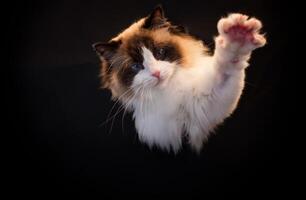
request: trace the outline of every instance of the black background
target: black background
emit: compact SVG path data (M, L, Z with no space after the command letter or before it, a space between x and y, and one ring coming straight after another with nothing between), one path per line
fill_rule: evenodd
M13 137L13 143L8 150L11 162L10 187L22 194L37 194L41 192L46 195L62 192L75 193L98 192L102 195L118 196L124 193L147 193L146 197L168 193L173 195L204 196L211 192L216 194L229 192L254 194L279 191L283 188L284 168L287 159L286 154L281 154L285 134L276 128L281 125L283 131L287 128L280 116L285 114L281 111L280 93L286 61L283 49L289 43L286 31L280 27L288 22L282 11L284 6L279 3L261 0L253 1L223 1L219 0L211 1L109 1L98 0L94 1L13 1L10 7L9 26L8 48L11 77L9 86L8 110L9 128L6 132ZM217 134L211 136L200 155L193 153L186 144L177 156L149 148L138 141L132 120L128 113L122 121L122 111L116 118L110 133L112 121L103 125L114 103L110 101L110 92L99 89L99 62L90 45L98 41L106 41L138 19L148 14L158 3L162 3L168 18L179 24L186 25L191 33L203 39L210 48L214 48L213 37L217 35L216 24L219 18L233 12L239 12L256 17L262 21L268 42L266 46L254 52L247 70L246 86L238 108L217 130Z

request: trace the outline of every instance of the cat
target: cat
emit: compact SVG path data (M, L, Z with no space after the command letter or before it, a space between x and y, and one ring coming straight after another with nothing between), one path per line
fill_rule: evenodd
M210 134L218 124L222 123L236 108L244 87L245 72L252 50L264 46L266 42L264 35L259 32L262 26L259 20L238 13L230 14L226 17L220 19L217 25L218 35L215 39L215 49L212 56L209 51L202 41L189 34L184 27L172 24L165 16L162 6L157 6L152 13L136 22L108 42L98 42L92 45L101 60L101 77L102 87L109 89L112 94L112 98L121 102L125 109L133 113L133 117L140 141L146 143L149 147L156 146L163 150L170 151L177 153L182 146L183 138L187 138L192 149L199 152Z

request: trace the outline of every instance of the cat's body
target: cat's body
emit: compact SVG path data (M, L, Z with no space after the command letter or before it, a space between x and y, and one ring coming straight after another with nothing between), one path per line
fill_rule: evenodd
M181 145L183 137L187 137L191 145L198 152L212 130L234 111L236 107L244 86L245 69L252 50L265 44L265 38L258 33L262 23L253 18L248 20L248 17L240 14L233 14L226 18L221 19L218 24L218 30L220 34L216 39L216 48L213 56L209 55L206 48L201 41L197 40L186 33L179 27L171 25L164 17L161 8L157 7L151 15L135 23L116 37L106 44L99 43L94 46L101 57L102 63L102 73L103 85L111 90L114 98L119 99L133 114L140 140L145 142L150 146L155 145L163 149L178 151Z

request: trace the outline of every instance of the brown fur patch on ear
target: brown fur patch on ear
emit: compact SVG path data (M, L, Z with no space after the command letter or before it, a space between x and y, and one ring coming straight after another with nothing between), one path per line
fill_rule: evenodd
M122 43L121 40L117 40L119 41L111 41L107 43L105 43L99 42L92 45L93 47L93 48L100 57L101 58L106 60L110 60L116 52L119 47L121 44Z

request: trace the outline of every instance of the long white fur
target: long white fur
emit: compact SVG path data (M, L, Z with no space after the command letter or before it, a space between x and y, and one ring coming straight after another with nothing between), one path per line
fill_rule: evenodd
M140 140L151 146L155 145L163 149L176 152L180 149L182 142L183 134L186 133L191 145L196 151L200 151L203 143L208 137L210 132L220 123L233 112L237 105L244 86L245 69L248 65L247 61L250 57L251 51L256 48L264 45L265 39L256 32L257 44L248 44L241 46L231 41L224 32L225 27L231 24L237 23L237 19L244 19L243 23L247 23L244 15L234 14L226 18L221 19L218 24L218 29L220 34L216 39L216 47L214 56L201 55L193 59L193 66L187 67L181 67L175 62L160 61L155 59L151 51L144 47L142 48L145 68L135 76L132 87L135 92L135 97L131 103L134 114L135 123L139 136ZM150 74L157 70L160 72L162 82Z

